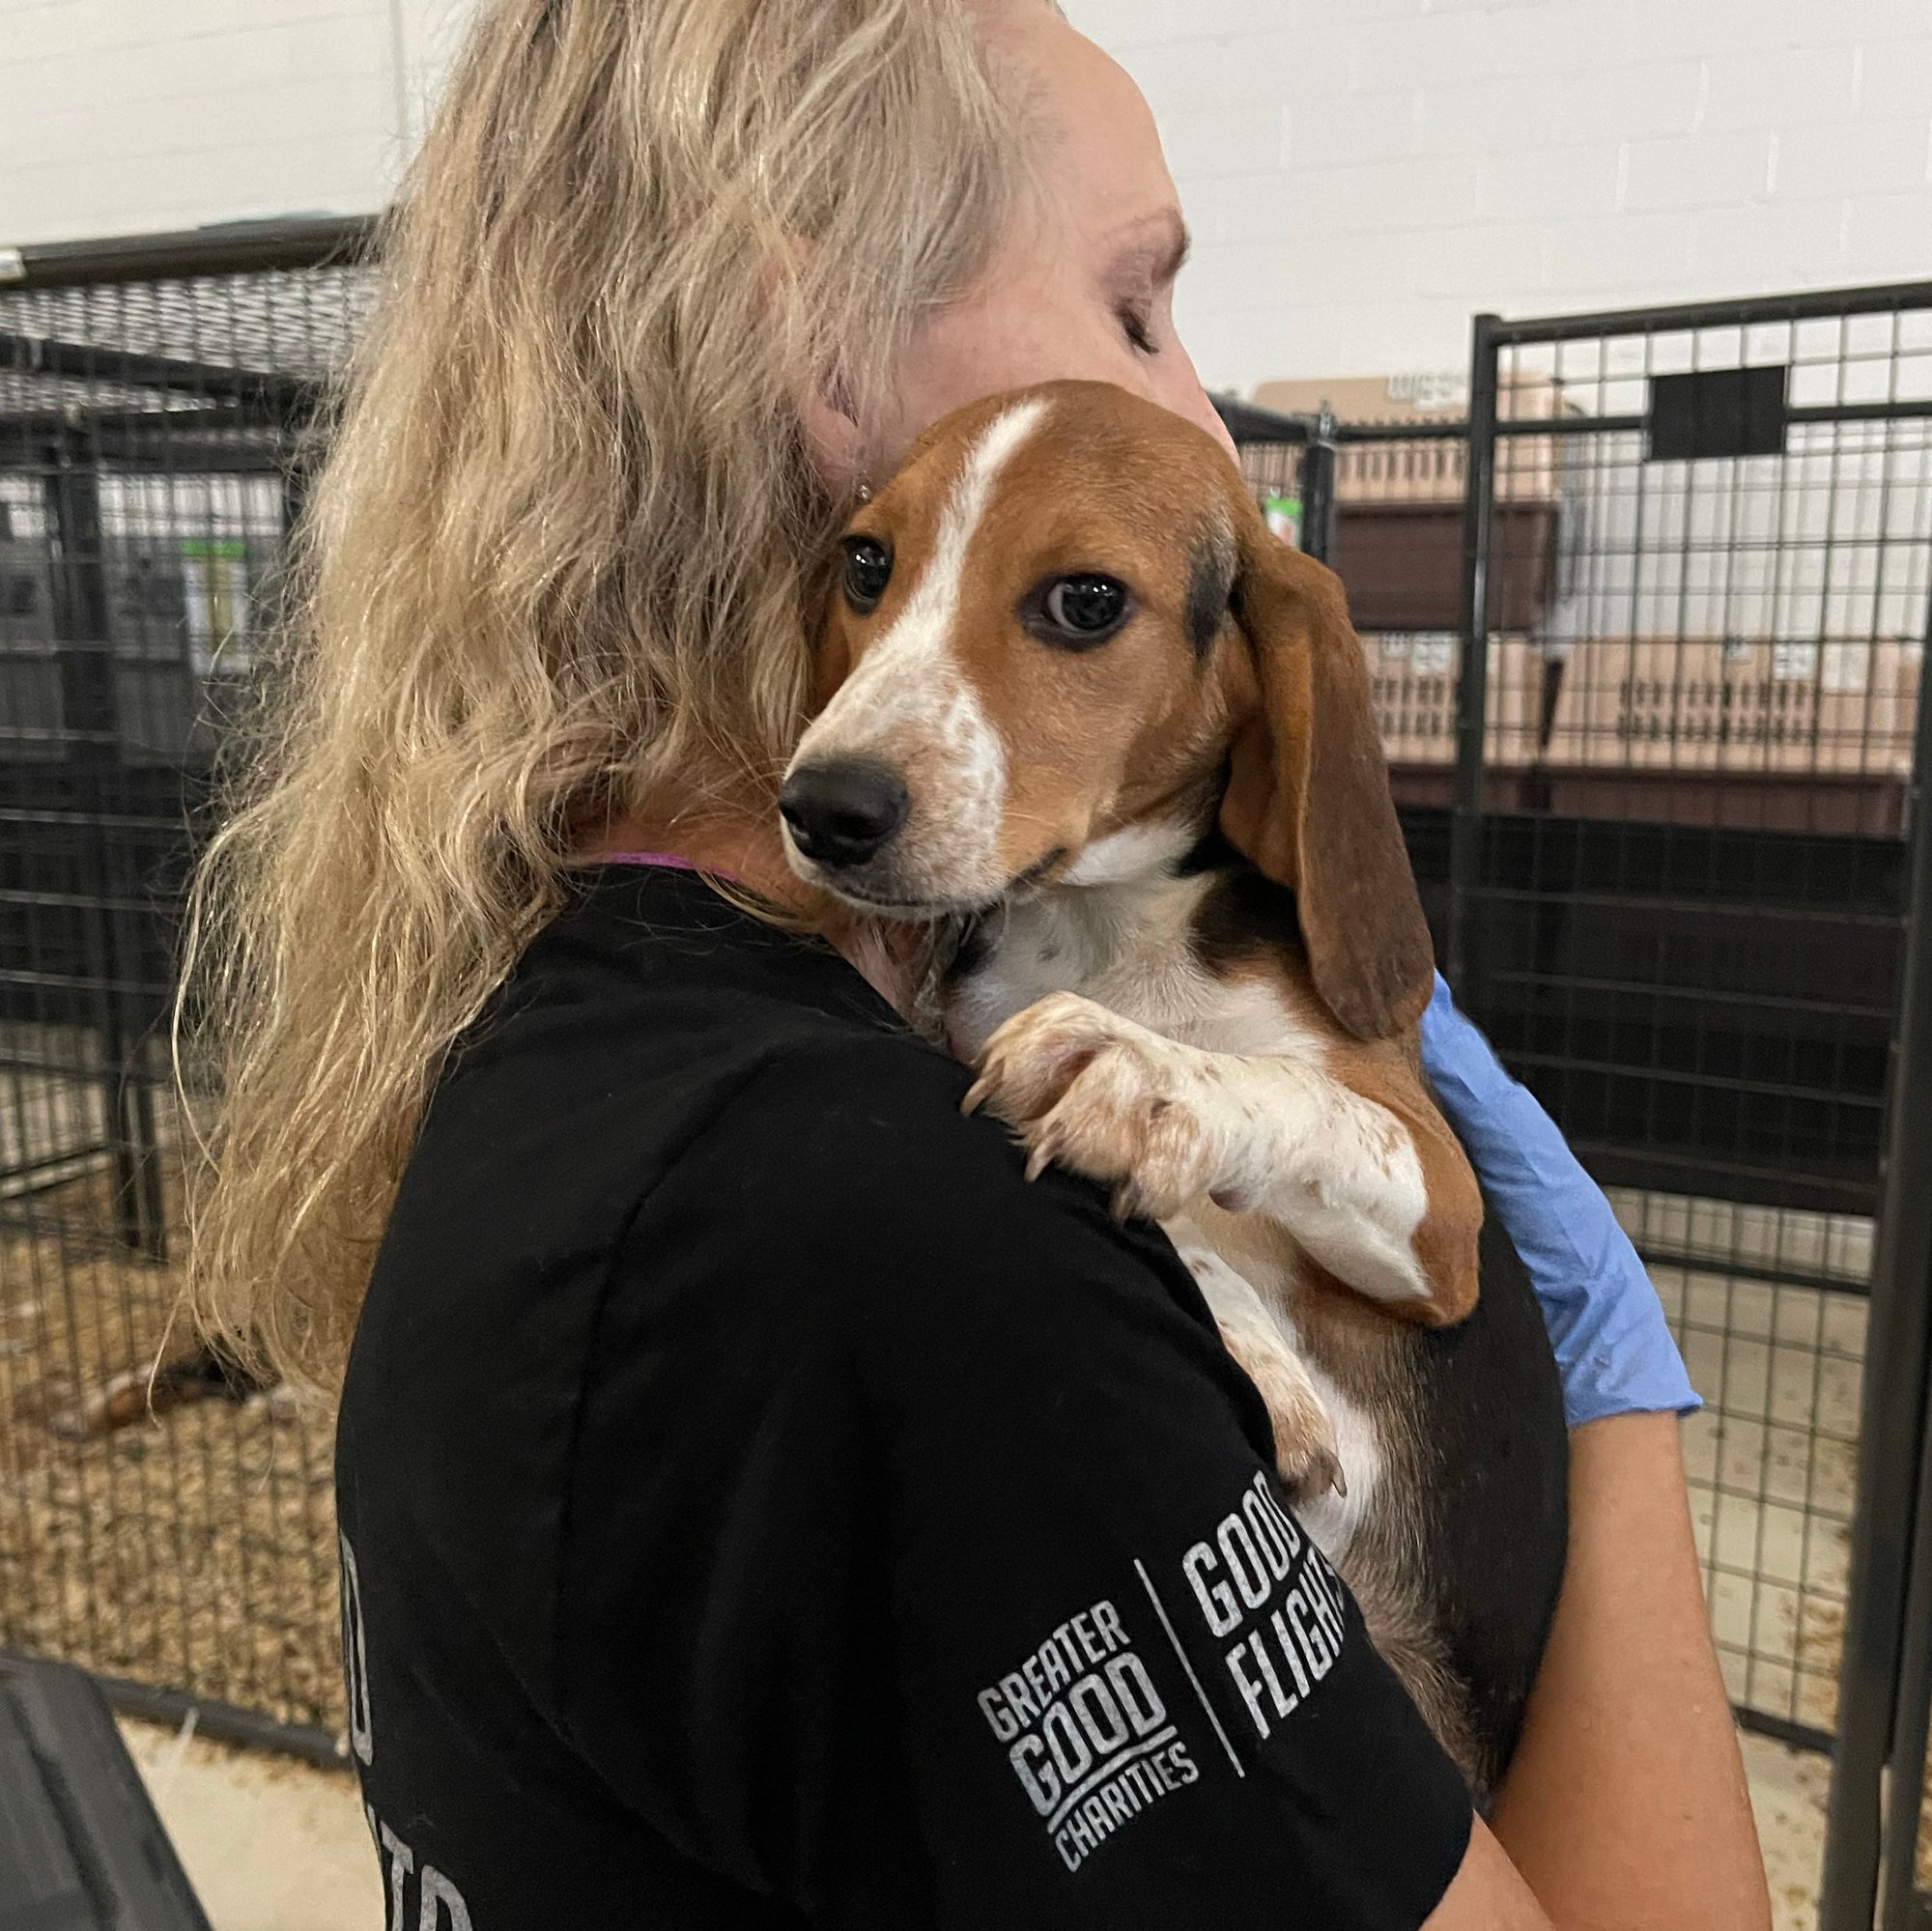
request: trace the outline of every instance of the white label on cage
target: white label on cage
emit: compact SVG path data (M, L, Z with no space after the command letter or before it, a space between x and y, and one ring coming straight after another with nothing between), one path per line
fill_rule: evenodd
M1462 407L1466 403L1468 392L1467 376L1459 372L1432 371L1392 375L1388 380L1386 392L1391 401L1407 403L1423 412Z
M1384 663L1407 662L1415 639L1408 633L1384 633L1378 638L1379 655Z
M1754 655L1755 643L1752 639L1735 636L1726 636L1722 642L1722 659L1727 665L1748 662Z
M1820 679L1821 690L1833 693L1862 693L1868 688L1870 646L1861 642L1840 641L1828 643L1823 646Z
M209 677L217 667L233 675L246 669L249 622L246 545L238 539L185 539L180 544L181 567L191 667L196 676Z
M1413 669L1419 675L1441 675L1450 672L1454 663L1456 640L1454 637L1446 634L1428 634L1415 637L1411 649L1410 659Z
M0 247L0 282L14 282L23 280L26 274L23 253L18 247Z
M1777 641L1773 644L1773 676L1776 681L1814 681L1818 675L1819 647L1816 641Z

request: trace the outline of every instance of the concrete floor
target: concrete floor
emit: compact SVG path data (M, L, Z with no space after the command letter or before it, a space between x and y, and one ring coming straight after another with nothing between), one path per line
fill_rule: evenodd
M324 1771L294 1760L231 1748L128 1719L121 1727L214 1931L382 1931L384 1899L378 1864L353 1775Z
M384 1900L377 1865L353 1778L287 1760L229 1749L139 1723L123 1722L125 1733L215 1931L383 1931ZM1813 1931L1829 1770L1824 1760L1756 1737L1745 1738L1745 1751L1775 1907L1776 1931Z
M1815 1931L1817 1895L1822 1864L1825 1812L1830 1775L1829 1762L1818 1754L1797 1751L1763 1738L1746 1736L1744 1751L1773 1904L1776 1931Z

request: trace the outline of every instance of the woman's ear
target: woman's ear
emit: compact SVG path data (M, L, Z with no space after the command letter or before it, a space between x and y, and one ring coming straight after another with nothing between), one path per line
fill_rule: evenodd
M865 439L850 393L836 372L814 372L794 384L794 403L809 462L829 498L843 500L862 479L866 456Z
M1350 623L1342 585L1330 571L1278 541L1244 498L1234 611L1252 654L1255 702L1236 729L1219 822L1229 840L1265 875L1293 892L1315 989L1336 1020L1358 1039L1382 1038L1414 1024L1430 998L1434 961L1432 945L1391 797L1361 646Z
M789 344L786 385L808 461L828 499L843 502L864 474L867 444L850 383L839 367L836 347L823 341L809 320L817 306L810 293L819 257L815 244L803 237L789 236L776 246L760 276L761 296L772 331Z

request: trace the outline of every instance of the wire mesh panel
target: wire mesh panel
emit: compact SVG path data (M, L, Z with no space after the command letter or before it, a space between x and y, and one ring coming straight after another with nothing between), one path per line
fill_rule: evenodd
M322 266L196 274L190 260L142 279L0 288L0 1644L65 1656L105 1673L332 1734L338 1704L327 1423L169 1331L181 1244L183 1117L175 1099L166 1040L183 882L224 716L246 687L277 617L278 578L305 430L360 321L370 295L364 270Z
M1611 1193L1658 1284L1708 1408L1685 1432L1714 1632L1731 1695L1749 1720L1798 1741L1826 1743L1836 1719L1873 1240L1906 924L1908 794L1932 573L1932 291L1777 304L1494 327L1476 362L1480 571L1466 585L1488 676L1462 699L1486 724L1480 781L1459 794L1450 945L1466 1002Z
M1834 1726L1868 1312L1905 936L1914 738L1932 571L1932 293L1745 322L1636 316L1492 334L1489 387L1463 424L1350 424L1227 407L1250 483L1276 531L1334 563L1349 586L1423 896L1466 1002L1606 1185L1650 1264L1710 1407L1686 1433L1714 1626L1733 1699L1761 1725L1815 1743ZM114 1677L259 1713L320 1746L339 1718L327 1421L167 1331L181 1245L183 1117L165 1065L182 887L223 724L269 645L315 415L369 305L367 271L322 260L339 233L227 262L102 263L0 293L0 1644L65 1655Z

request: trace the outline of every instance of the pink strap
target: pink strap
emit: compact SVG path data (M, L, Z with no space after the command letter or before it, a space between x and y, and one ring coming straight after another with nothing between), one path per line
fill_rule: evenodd
M691 860L679 854L665 852L615 852L597 855L597 863L658 866L685 870L695 870L698 868Z
M740 882L732 875L717 867L699 866L681 854L667 852L611 852L598 855L595 863L650 866L696 872L702 871L732 885Z

